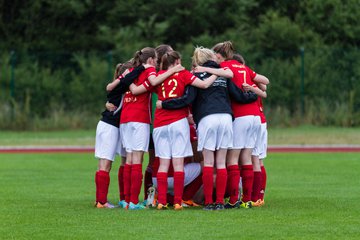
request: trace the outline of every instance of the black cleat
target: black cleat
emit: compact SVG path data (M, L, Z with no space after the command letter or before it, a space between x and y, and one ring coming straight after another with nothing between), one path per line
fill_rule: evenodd
M239 201L237 201L233 204L232 204L229 202L224 205L224 208L227 209L239 208L240 206L240 205Z
M224 210L225 208L224 209L224 204L220 203L218 203L214 206L214 210Z
M202 209L205 210L214 210L214 204L209 204L205 205L206 206Z

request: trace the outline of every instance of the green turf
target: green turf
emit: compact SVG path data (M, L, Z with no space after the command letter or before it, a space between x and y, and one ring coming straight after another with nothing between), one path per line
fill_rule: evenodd
M181 212L149 210L137 211L128 211L120 209L96 209L92 206L94 199L94 174L97 163L92 154L0 154L0 181L1 185L0 226L0 239L241 239L358 239L360 235L360 190L359 185L360 153L300 154L271 153L266 162L268 181L265 206L261 208L228 210L218 212L210 212L199 209L187 209ZM111 173L109 200L113 202L117 200L117 161Z

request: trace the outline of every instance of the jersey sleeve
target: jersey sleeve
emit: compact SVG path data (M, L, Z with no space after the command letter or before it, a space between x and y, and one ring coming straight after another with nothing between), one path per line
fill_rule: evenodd
M246 67L249 73L251 80L253 80L255 78L256 74L256 72L251 69L247 66Z
M185 85L191 85L196 78L196 76L189 72L190 71L185 70L183 72L182 70L182 75Z

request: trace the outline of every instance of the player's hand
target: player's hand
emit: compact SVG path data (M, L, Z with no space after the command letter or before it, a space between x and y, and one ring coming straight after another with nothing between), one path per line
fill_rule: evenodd
M206 69L204 67L200 66L196 66L193 71L196 73L202 72L206 72Z
M191 124L195 124L193 117L193 114L190 113L187 117L188 123Z
M105 105L106 109L111 112L115 111L117 108L114 104L107 102Z
M251 91L252 90L252 86L248 85L250 84L244 83L243 82L242 86L245 92L246 91Z
M162 109L162 101L161 100L157 100L156 105L157 110L158 109Z
M149 64L144 64L142 65L146 68L145 69L152 67L155 67L153 65Z
M179 72L185 70L185 68L180 64L178 64L176 65L171 69L175 72Z

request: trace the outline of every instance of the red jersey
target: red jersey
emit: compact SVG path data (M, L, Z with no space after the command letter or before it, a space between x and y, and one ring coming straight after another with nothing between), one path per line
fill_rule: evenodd
M167 99L175 98L179 97L183 95L185 91L185 87L193 82L197 78L187 70L182 71L174 74L168 78L160 85L159 85L154 89L157 94L159 100L163 101ZM166 109L155 109L154 128L155 128L170 124L186 117L189 115L189 107L183 107L185 108L168 110ZM163 73L165 71L161 71L159 74Z
M148 79L151 75L156 76L156 71L154 67L151 67L144 70L134 82L138 86L143 85L148 91L142 94L134 96L131 91L127 91L124 97L122 111L120 121L120 123L135 122L147 123L150 124L151 120L151 110L150 106L151 100L151 94L150 90L153 88L150 83Z
M245 83L252 85L254 84L253 79L255 78L256 74L255 72L245 65L244 65L240 63L235 60L228 60L221 63L220 66L223 68L227 67L231 69L234 75L233 79L232 80L239 88L243 89L242 84ZM256 102L245 104L238 103L233 101L231 101L231 105L233 112L235 118L244 116L253 115L259 116L260 114L259 108L257 103Z
M259 107L260 113L261 123L266 123L266 119L265 115L263 111L263 106L262 99L263 98L259 97L258 96L257 103Z

